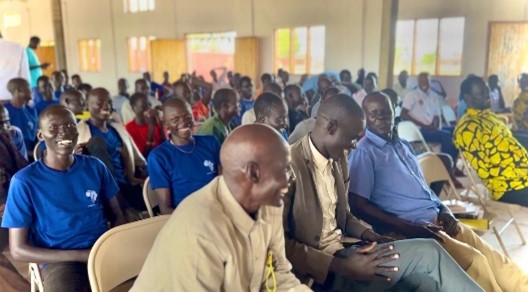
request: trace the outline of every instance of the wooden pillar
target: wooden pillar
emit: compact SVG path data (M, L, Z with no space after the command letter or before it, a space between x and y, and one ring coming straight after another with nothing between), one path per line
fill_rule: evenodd
M62 13L62 9L61 0L51 0L52 16L53 28L55 45L56 63L56 70L67 69L66 54L65 42L64 33Z
M382 26L380 47L379 80L378 88L383 88L392 87L393 83L393 78L395 46L396 28L398 13L399 0L383 0L382 15Z

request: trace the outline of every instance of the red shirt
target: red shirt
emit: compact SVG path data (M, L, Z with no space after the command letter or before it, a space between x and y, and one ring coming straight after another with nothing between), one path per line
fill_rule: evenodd
M133 120L126 124L126 129L130 135L141 153L146 156L145 150L147 145L148 131L148 124L139 125ZM161 136L160 124L156 124L154 130L153 141L152 149L159 145L165 141L165 137Z
M209 116L209 108L200 100L192 106L192 110L195 121L205 121Z

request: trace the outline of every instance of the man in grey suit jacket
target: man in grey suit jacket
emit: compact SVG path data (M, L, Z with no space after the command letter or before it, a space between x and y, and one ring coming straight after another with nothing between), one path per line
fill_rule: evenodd
M293 168L296 178L296 182L284 199L284 224L286 243L286 253L297 276L302 279L311 278L315 279L314 290L361 291L378 291L390 288L399 288L407 290L430 291L483 291L434 240L420 239L391 242L392 238L380 236L363 224L349 212L347 192L349 178L345 151L352 148L365 126L364 112L348 95L340 94L330 98L321 105L314 130L292 146L291 151Z

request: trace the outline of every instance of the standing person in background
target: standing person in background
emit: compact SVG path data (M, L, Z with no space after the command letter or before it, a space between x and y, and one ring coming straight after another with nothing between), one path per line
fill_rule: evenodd
M491 109L495 112L498 113L503 112L507 112L511 109L506 108L498 75L494 74L493 74L488 77L488 84L490 88L491 105Z
M38 48L40 44L40 38L36 36L31 36L28 47L26 50L27 58L29 66L30 74L30 88L37 88L37 80L42 74L42 70L46 69L51 65L48 63L43 63L41 64L36 53L35 52Z
M3 40L0 32L0 101L7 101L11 99L11 95L7 89L7 85L10 80L17 77L30 80L30 76L27 55L25 48L16 43Z

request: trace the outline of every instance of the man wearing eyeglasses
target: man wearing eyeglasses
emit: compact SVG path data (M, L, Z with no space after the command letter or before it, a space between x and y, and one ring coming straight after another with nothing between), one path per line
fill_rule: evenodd
M296 179L296 184L292 185L284 200L284 226L286 242L286 255L292 263L294 271L299 278L312 278L315 282L312 288L317 291L379 291L391 288L397 288L403 291L481 291L477 284L471 280L440 246L432 240L409 240L392 242L392 238L381 236L355 218L349 211L347 196L349 179L345 151L353 148L364 129L365 117L362 109L349 95L339 94L331 97L321 104L314 129L302 139L291 146L292 164Z

